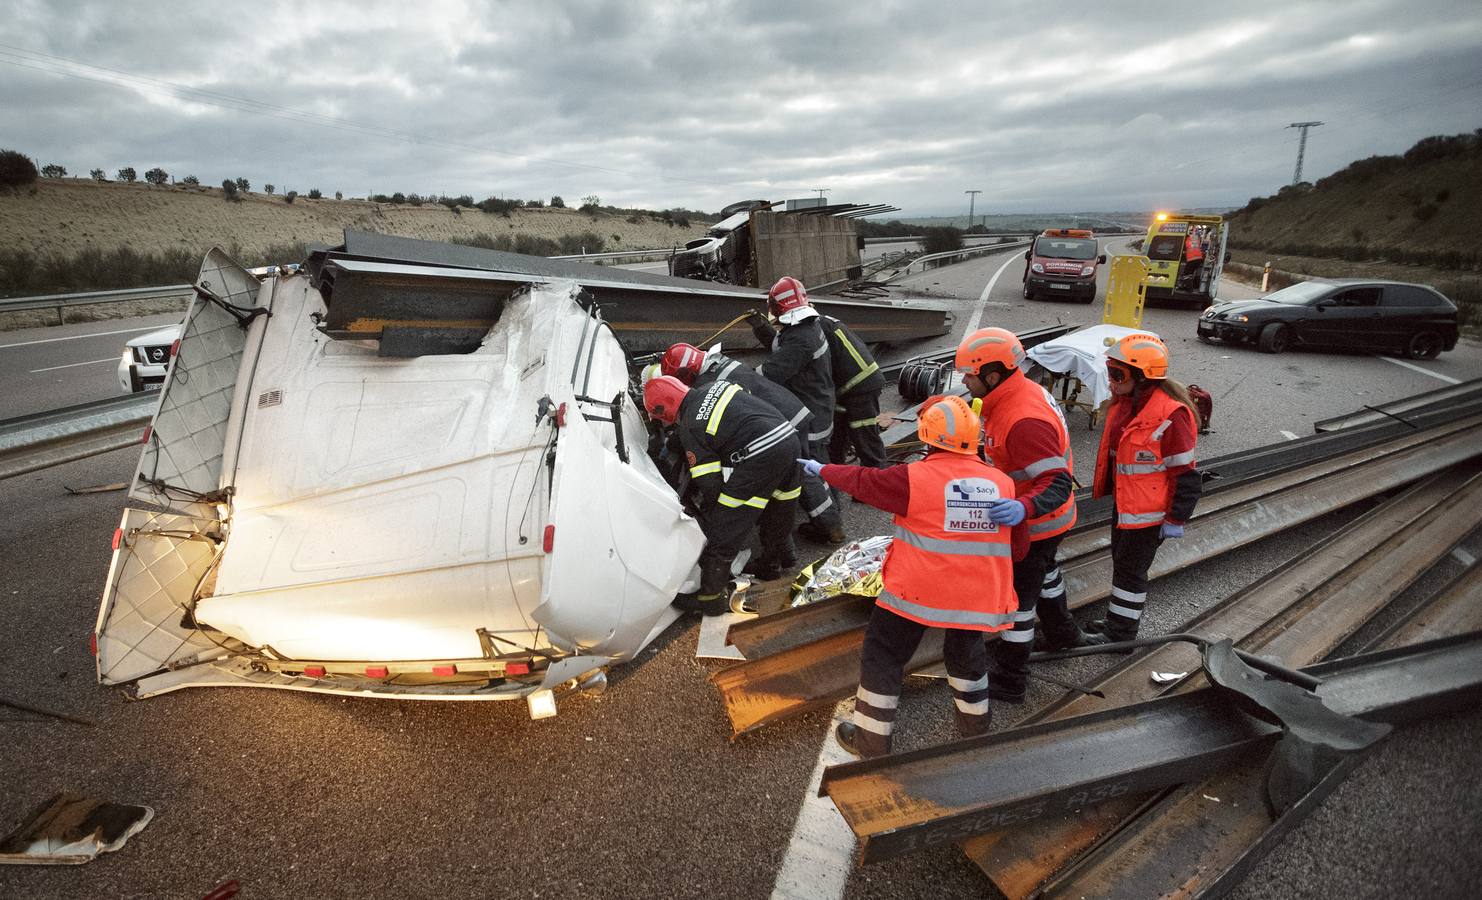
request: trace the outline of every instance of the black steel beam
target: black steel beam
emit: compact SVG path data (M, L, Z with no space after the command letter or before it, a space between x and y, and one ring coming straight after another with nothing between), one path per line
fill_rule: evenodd
M829 796L861 841L864 861L874 862L999 828L1029 822L1116 797L1162 789L1273 746L1282 735L1282 727L1241 713L1219 689L1208 688L1061 722L1048 723L919 751L832 767L824 771L819 794ZM1399 724L1482 700L1482 634L1472 634L1310 667L1305 671L1324 680L1318 694L1332 711L1376 722Z

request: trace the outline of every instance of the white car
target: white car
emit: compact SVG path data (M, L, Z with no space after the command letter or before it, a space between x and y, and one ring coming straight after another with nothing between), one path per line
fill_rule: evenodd
M126 344L119 361L117 373L121 390L126 394L160 389L164 382L172 349L182 332L182 325L172 325L131 339Z
M580 305L576 283L543 280L499 295L503 273L345 260L335 285L295 272L257 277L214 249L204 264L129 496L144 503L123 512L94 635L98 678L142 698L190 686L242 686L415 699L527 699L533 716L553 715L558 692L604 684L606 666L633 658L675 618L672 597L693 579L705 537L644 451L650 435L633 399L626 355L595 307ZM344 285L353 266L391 281L391 304L409 295L444 307L468 297L498 296L498 309L470 346L398 354L390 324L379 338L334 330L355 297Z

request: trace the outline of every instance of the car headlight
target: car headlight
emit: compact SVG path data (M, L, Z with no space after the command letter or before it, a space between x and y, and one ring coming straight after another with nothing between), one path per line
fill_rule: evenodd
M1248 316L1241 314L1239 315L1231 315L1228 320L1239 323L1245 323L1249 321Z
M1094 271L1094 268L1090 266L1086 266L1082 268L1080 275L1083 277L1092 275Z
M1044 270L1043 264L1036 262L1031 265L1031 271L1042 274Z
M1201 315L1201 318L1213 318L1215 314L1215 307L1209 307L1204 310Z

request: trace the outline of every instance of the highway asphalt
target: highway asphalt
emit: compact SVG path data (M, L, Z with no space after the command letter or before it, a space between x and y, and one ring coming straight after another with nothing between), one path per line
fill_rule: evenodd
M127 479L137 458L128 450L0 482L1 698L92 719L89 728L0 709L0 829L8 829L32 806L63 788L156 808L156 820L121 850L82 867L0 867L0 897L199 897L224 880L239 879L244 897L654 897L767 897L773 889L830 717L823 711L734 741L708 674L720 664L693 659L699 623L681 619L634 663L614 669L607 693L565 700L556 718L533 723L519 703L409 703L239 689L186 691L134 703L95 683L88 645L123 498L119 492L72 496L63 489ZM1392 737L1240 886L1239 897L1463 897L1482 881L1482 782L1474 772L1482 715L1472 710L1406 730ZM1150 309L1146 324L1171 342L1176 377L1198 382L1215 395L1214 431L1201 440L1201 455L1211 456L1309 433L1316 419L1445 385L1441 378L1482 378L1482 346L1470 342L1436 361L1404 366L1376 355L1293 353L1278 357L1195 342L1192 311ZM982 305L981 322L1018 329L1058 321L1099 322L1100 306L1023 301L1018 295L1022 258L997 255L913 276L899 287L952 308L962 329ZM1352 507L1154 584L1145 630L1162 634L1289 559L1362 511ZM953 847L853 870L842 884L843 896L906 898L992 896L989 881ZM901 750L950 739L950 698L940 682L912 679L902 706ZM4 391L4 416L91 399L71 378L94 375L80 365L60 382L34 379ZM114 355L126 334L39 345L53 363ZM1008 727L1060 693L1036 682L1026 706L996 706L995 729ZM846 523L854 536L886 532L887 516L846 500ZM1071 413L1078 472L1088 474L1095 438L1084 413ZM27 348L0 349L0 374L42 368ZM1085 681L1108 664L1095 658L1056 664L1050 674ZM890 351L897 357L956 342L953 338ZM828 897L828 866L819 866L812 886ZM1482 541L1474 533L1463 549L1482 557ZM96 323L99 331L127 328L127 323Z

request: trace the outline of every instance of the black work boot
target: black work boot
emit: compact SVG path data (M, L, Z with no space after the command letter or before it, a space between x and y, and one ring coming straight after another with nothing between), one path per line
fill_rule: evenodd
M685 612L699 612L705 616L713 616L725 614L731 611L725 594L704 594L691 592L677 595L674 600L672 605Z
M998 659L995 653L990 652L988 677L989 681L988 694L991 699L1018 706L1025 702L1027 673L1024 669L1017 673L1005 667Z
M954 709L955 722L959 736L966 738L977 737L988 733L991 726L992 710L990 705L986 713L980 714L971 714L965 713L959 709Z
M837 725L835 735L840 745L848 752L857 757L871 758L890 754L892 740L890 735L879 735L866 729L862 729L850 721L843 721Z
M848 539L841 525L825 526L815 522L807 522L797 528L797 533L806 539L818 544L833 545L842 544Z

